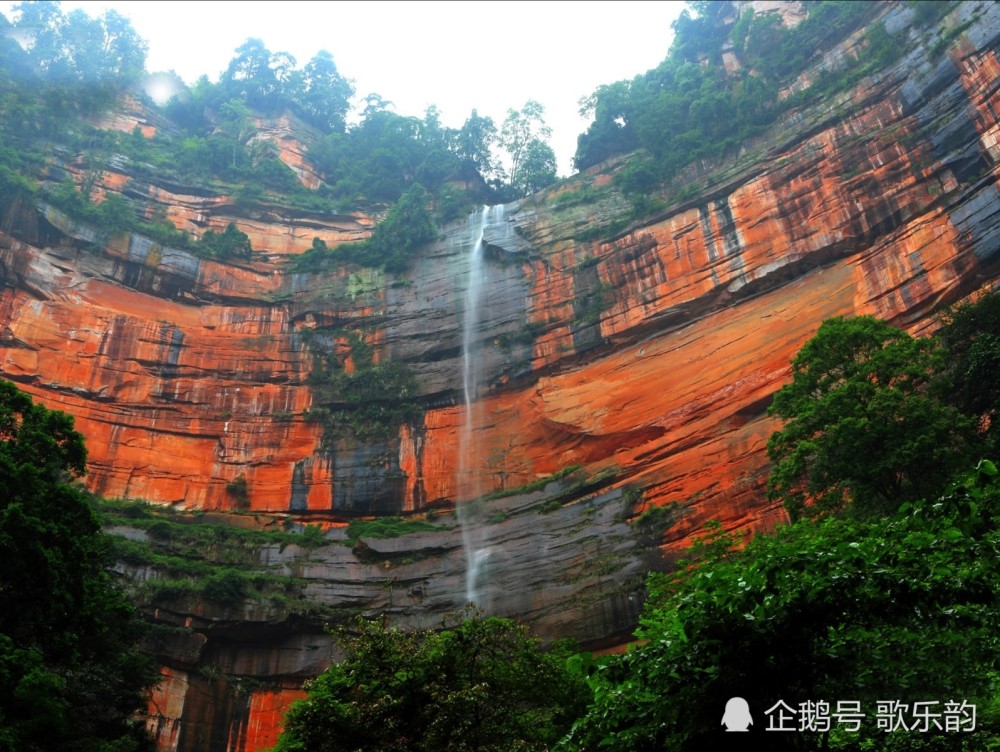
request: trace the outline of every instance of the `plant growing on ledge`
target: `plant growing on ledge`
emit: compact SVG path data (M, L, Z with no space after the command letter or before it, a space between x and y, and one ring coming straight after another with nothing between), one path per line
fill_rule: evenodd
M406 269L414 251L420 246L436 239L436 231L431 212L428 208L430 197L425 189L418 184L414 184L404 193L382 221L377 225L368 239L360 242L342 244L331 250L321 238L314 238L312 249L297 257L294 263L296 271L317 271L337 263L354 263L364 266L381 267L390 272L400 272Z
M217 233L210 229L203 235L198 244L198 249L206 256L225 259L233 257L248 259L252 256L252 248L248 236L237 228L234 222L230 222L222 233Z
M226 487L227 492L234 500L238 508L243 509L249 508L249 486L245 476L241 475L228 483Z
M417 384L412 372L404 363L397 361L375 363L372 349L357 332L349 332L348 338L355 371L349 373L333 354L316 354L316 348L325 338L313 338L309 341L314 352L314 366L307 381L313 389L318 407L309 412L309 417L324 422L324 442L328 444L336 439L351 436L363 441L383 440L393 436L401 424L418 422L424 411L417 397Z

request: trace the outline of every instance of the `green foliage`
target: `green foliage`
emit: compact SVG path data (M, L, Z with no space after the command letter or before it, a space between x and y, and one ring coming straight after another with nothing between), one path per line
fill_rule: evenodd
M498 166L493 152L498 136L497 129L492 118L479 116L474 108L469 116L455 137L454 150L465 168L470 168L487 180L498 177Z
M556 179L556 165L555 154L547 142L551 135L551 129L544 123L544 106L533 100L528 100L520 111L510 108L500 130L498 142L507 152L510 160L509 183L513 198L520 198L552 184Z
M887 698L903 702L965 700L985 708L996 699L1000 618L992 585L1000 574L999 496L995 467L990 463L951 487L938 501L904 506L893 518L804 520L757 536L739 552L718 530L701 546L696 563L668 575L650 574L640 630L641 644L590 672L594 699L588 712L559 747L568 750L702 750L728 748L719 722L729 697L744 697L751 707L757 736L765 731L764 711L782 699L794 708L806 701L859 700L866 717L859 733L807 731L766 735L771 750L917 750L925 742L889 741L875 722L876 703ZM920 735L948 745L932 749L978 750L996 736L998 718L987 713L976 734Z
M558 194L551 204L552 208L556 211L561 211L574 206L585 205L596 203L604 194L599 190L590 185L585 185L574 190L562 192Z
M940 0L906 0L906 4L915 11L915 18L917 25L925 26L938 21L945 15L953 9L954 5L952 2L943 2Z
M318 406L307 414L311 419L322 421L325 427L324 440L328 444L340 438L351 436L363 440L385 440L396 434L400 425L419 421L423 412L414 375L405 363L398 361L375 362L373 348L356 332L347 333L353 370L349 371L344 364L332 351L332 342L344 336L342 329L328 334L313 335L308 341L314 355L309 381Z
M348 246L351 252L377 260L390 272L400 272L406 268L415 249L422 245L433 241L437 237L432 217L427 207L428 199L427 192L419 185L414 185L403 194L384 219L374 230L371 237L359 246Z
M135 611L110 577L110 546L86 497L71 481L85 472L86 453L82 436L74 430L72 417L36 404L10 382L0 381L0 560L0 748L7 750L86 752L109 749L132 750L148 749L149 741L134 715L145 707L144 692L156 679L152 663L135 648L145 630Z
M96 208L96 214L95 223L103 229L113 234L126 231L136 224L134 213L126 201L119 194L109 194Z
M263 203L326 212L363 206L369 211L403 202L400 224L385 228L368 243L344 254L346 261L401 271L409 261L409 250L433 235L429 211L422 217L408 210L413 194L422 193L423 210L433 207L445 221L453 220L488 199L505 200L516 194L502 170L497 127L474 111L461 130L446 128L432 105L422 119L392 113L392 104L372 93L357 125L347 126L353 87L339 72L330 54L322 50L301 69L287 52L270 52L259 38L246 40L216 83L204 76L163 108L180 128L161 128L153 138L99 130L80 118L106 108L144 72L145 44L114 10L95 20L78 10L64 16L57 3L37 2L16 6L14 24L0 38L0 170L0 207L9 208L15 201L37 197L32 178L42 170L51 143L89 164L95 178L113 162L121 170L123 160L133 178L156 184L165 179L197 183L200 190L214 190L234 197L236 205L247 210ZM48 198L74 218L111 233L136 231L162 244L214 258L247 258L251 250L239 237L207 235L199 243L164 220L147 222L136 208L113 196L96 207L92 199L92 182L74 193L58 189ZM327 179L317 190L308 190L277 156L275 145L257 135L267 118L291 111L322 132L309 157ZM519 140L508 134L514 143L518 196L547 184L555 177L555 155L542 138ZM14 39L30 34L32 45L25 51ZM525 109L523 123L536 123ZM320 253L303 260L315 262Z
M233 257L248 259L252 254L252 248L248 236L237 228L234 222L230 222L221 234L209 229L202 237L198 243L199 249L204 255L223 259Z
M227 483L226 488L227 492L236 502L238 508L249 508L249 486L245 476L241 475L234 480Z
M53 139L63 143L77 133L78 118L104 109L143 72L146 45L136 34L126 19L115 11L107 11L101 18L91 19L80 9L65 16L57 2L26 2L15 5L11 24L5 17L0 24L0 132L4 146L18 151L22 168L40 166L42 155L38 152L40 139ZM25 49L15 40L29 34L33 44ZM0 195L5 182L4 171L0 166Z
M631 161L614 174L614 183L628 196L648 194L654 190L659 181L655 166L649 158L639 158Z
M350 106L350 99L354 94L354 89L350 82L341 76L331 54L325 50L320 50L304 67L299 75L295 77L292 88L293 98L297 111L310 123L325 131L334 132L343 131Z
M429 195L421 185L413 185L406 191L365 241L345 244L330 250L321 239L315 238L311 249L295 259L296 271L316 271L337 264L355 263L364 266L381 267L391 272L401 272L407 268L414 253L419 247L434 240L437 236L432 215L428 207Z
M19 164L20 160L13 151L0 147L0 209L13 205L17 200L33 196L36 190L34 184L22 174L22 168Z
M152 575L129 583L130 597L147 608L155 608L186 597L235 607L247 601L267 601L272 607L303 615L323 610L302 597L304 580L283 574L283 564L260 564L261 550L269 546L297 545L308 550L331 545L320 526L305 526L300 533L288 531L253 529L203 519L198 515L184 514L171 509L133 501L97 500L104 524L146 532L148 540L111 536L112 557L125 566L150 568Z
M577 325L592 325L599 322L604 311L615 302L615 288L602 280L598 280L597 284L592 286L580 285L574 301L574 310L576 314L574 322Z
M933 396L928 388L942 355L934 340L918 339L873 318L865 316L827 320L792 360L792 382L778 391L768 413L785 419L785 426L771 436L767 449L774 466L769 481L769 498L781 500L794 518L802 514L837 511L852 503L857 512L889 511L904 502L935 497L958 468L968 463L976 449L972 421Z
M16 8L18 12L14 27L32 33L34 41L27 52L33 63L51 80L95 85L109 82L119 85L136 80L144 72L146 44L138 35L125 17L113 10L106 11L100 18L92 19L79 9L64 17L57 2L20 3Z
M416 397L416 384L410 371L402 362L390 361L382 364L364 367L350 374L342 369L326 371L313 370L309 376L319 407L310 412L310 418L322 420L326 428L325 440L329 441L348 435L364 440L383 439L395 434L401 424L415 422L424 413Z
M981 435L988 445L987 452L994 456L1000 447L1000 379L996 378L1000 370L1000 290L984 290L973 298L946 311L943 316L943 325L937 334L947 353L936 387L941 397L964 413L973 416L977 421Z
M677 516L676 510L666 506L650 506L636 518L635 525L643 532L659 538L675 523Z
M562 648L545 652L523 626L504 618L483 618L473 613L452 629L405 632L379 623L359 620L353 633L341 628L336 634L346 657L307 685L308 697L291 707L276 751L345 752L452 751L503 752L545 750L558 740L584 707L586 684L565 668L566 651Z
M806 67L818 50L861 26L872 11L871 4L840 1L807 3L808 17L792 30L783 26L776 12L755 13L746 5L732 28L715 22L723 3L688 3L697 12L684 11L674 23L674 37L669 56L657 67L630 80L602 86L582 102L581 114L594 118L586 133L579 137L574 163L581 171L614 155L643 148L650 157L634 173L621 178L628 192L646 192L677 174L684 166L698 160L716 159L734 153L739 145L774 122L793 103L826 93L825 88L813 87L797 99L779 100L778 91ZM877 23L866 32L869 50L865 58L851 63L853 71L841 71L821 85L841 88L851 85L859 76L891 63L901 52L901 46ZM720 57L724 39L730 33L744 69L734 74L725 73Z
M110 234L125 232L135 232L168 247L186 250L203 257L224 259L231 258L249 259L253 253L249 238L231 222L221 234L209 229L197 243L189 235L164 219L140 220L126 201L119 194L110 194L99 204L92 204L88 197L85 186L77 186L71 182L64 182L46 196L50 202L75 219Z
M439 221L443 223L451 222L466 216L473 211L476 207L468 192L446 185L438 191L435 203L435 212Z
M896 38L887 32L884 23L878 22L866 28L864 38L866 45L865 55L866 59L866 64L876 69L885 67L889 65L900 56L903 50Z
M137 221L133 226L135 232L167 247L197 252L198 248L190 235L183 231L178 229L168 220Z
M299 544L307 548L318 548L327 545L326 533L321 525L307 525L303 528L302 535L302 540Z
M393 538L415 532L443 529L442 527L420 519L396 517L380 517L369 520L353 520L348 524L347 533L348 540L353 544L360 538Z
M328 545L319 526L306 526L301 532L255 529L204 520L201 515L181 513L171 508L146 503L142 501L99 499L95 501L105 525L118 525L146 531L154 543L153 549L181 558L196 559L211 555L213 563L224 565L246 564L254 551L268 545L296 545L308 548Z
M97 206L91 203L89 193L68 179L61 183L53 190L47 196L51 203L69 215L81 221L96 224L100 221L101 217Z
M385 109L376 108L370 110L360 124L346 133L332 133L310 150L310 156L324 174L331 177L330 194L336 197L364 198L369 201L389 203L399 200L414 184L424 182L433 191L440 190L448 177L460 171L459 158L448 150L447 136L437 128L417 118L398 115Z
M490 493L484 497L487 500L502 498L531 493L545 489L550 484L567 477L581 470L583 466L574 464L566 467L556 472L523 485Z
M936 60L950 47L954 40L967 30L973 22L973 19L969 19L964 22L948 29L941 34L931 47L929 51L929 56L931 60Z
M385 438L396 433L400 424L416 422L422 416L423 410L416 398L416 385L411 371L402 362L390 361L350 373L340 370L317 377L315 370L310 377L320 407L310 413L314 418L321 418L327 427L327 439L349 434L363 440Z
M719 720L730 697L748 699L759 734L764 731L764 712L780 700L797 709L802 702L847 699L861 702L865 715L860 731L798 729L794 734L769 735L768 749L907 752L993 749L1000 727L1000 618L993 586L1000 572L1000 471L987 459L953 481L958 464L976 449L966 417L934 397L936 391L963 400L962 378L972 378L965 357L984 336L990 353L995 301L988 295L950 311L945 328L951 368L942 372L942 352L933 340L918 340L869 317L830 319L793 360L793 382L777 394L771 411L790 420L769 444L776 466L771 488L792 499L793 518L806 512L843 510L848 502L858 514L796 520L745 544L714 522L672 573L649 575L637 646L624 655L585 668L593 693L591 708L558 747L565 750L715 750L725 744ZM981 708L976 733L886 735L875 719L876 704L889 698L904 703L965 700ZM989 410L990 395L975 410Z

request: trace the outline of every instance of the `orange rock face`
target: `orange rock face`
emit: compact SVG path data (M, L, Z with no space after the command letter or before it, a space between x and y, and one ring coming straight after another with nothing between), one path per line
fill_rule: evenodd
M278 158L295 173L301 183L309 189L317 189L321 182L321 177L314 165L307 158L308 147L317 141L315 135L304 136L305 128L299 123L293 123L287 116L271 120L260 119L257 123L258 132L252 140L270 144L275 148Z
M825 104L790 113L735 161L691 169L696 198L661 196L666 208L623 229L616 223L631 207L614 189L615 164L600 166L556 189L504 207L480 228L476 217L441 228L442 239L420 250L403 276L347 266L309 274L292 272L291 259L321 237L330 246L366 237L374 221L366 216L237 210L228 197L169 186L132 187L150 214L160 206L177 226L197 235L233 222L252 239L253 259L231 263L207 260L133 236L106 237L45 207L10 218L0 239L0 372L48 406L72 413L88 442L90 488L109 497L130 497L195 509L248 511L330 522L361 514L394 515L455 508L468 488L507 492L576 465L584 481L553 498L570 514L598 498L619 502L632 519L651 505L671 508L673 524L650 547L669 558L680 553L710 519L730 530L762 530L782 519L782 511L765 501L770 399L789 377L789 361L826 317L870 313L919 335L934 330L936 311L997 279L1000 266L1000 82L998 5L961 4L956 20L980 14L940 60L915 52ZM168 669L151 705L161 750L183 751L209 736L214 749L248 752L273 745L277 718L299 693L284 669L266 672L266 688L239 693L231 678L258 675L234 658L226 682L215 684L178 659ZM317 597L402 613L415 622L432 601L442 612L464 598L458 531L439 534L405 565L388 544L366 543L363 560L295 563L314 578ZM585 640L609 635L637 612L622 595L636 571L607 574L608 587L585 576L586 562L570 558L529 592L494 592L498 612L521 616L552 635L578 626ZM412 377L422 414L373 436L359 436L315 384L320 358L349 375L364 369L362 347L371 348L373 364L403 363ZM473 337L479 378L470 427L463 391L465 294L480 230L486 246L480 324ZM496 583L530 569L527 554L548 545L528 528L566 530L554 515L495 524L518 541L493 541L509 569L495 569ZM260 130L308 187L319 180L290 121L261 122ZM336 578L357 577L369 588L388 571L405 573L406 593L356 593ZM600 197L585 205L554 200L586 185ZM127 175L107 173L101 191L126 191ZM885 22L905 25L908 7L893 3ZM246 480L246 498L231 490L238 479ZM610 515L595 531L618 530ZM499 510L516 519L519 501Z
M283 718L292 703L306 696L305 692L299 689L240 690L239 707L227 707L225 715L209 713L191 719L191 707L212 711L220 710L217 704L204 702L204 696L194 703L187 702L190 693L203 693L208 696L226 697L217 693L222 680L209 680L186 672L163 669L161 681L150 700L147 727L157 738L157 752L181 752L208 749L237 750L269 750L277 743ZM185 705L189 715L184 715Z

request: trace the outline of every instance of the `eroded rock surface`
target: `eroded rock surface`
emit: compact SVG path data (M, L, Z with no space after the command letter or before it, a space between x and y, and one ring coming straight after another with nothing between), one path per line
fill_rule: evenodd
M230 199L192 186L135 184L110 171L101 188L164 210L177 226L197 234L234 223L252 239L254 258L232 264L209 260L132 235L109 236L71 221L49 206L11 211L0 239L0 372L47 405L73 414L90 450L88 486L106 496L138 498L189 510L233 510L330 526L330 543L318 550L261 548L253 566L294 576L320 615L296 615L280 604L252 601L228 607L195 598L162 605L155 619L188 631L162 648L165 681L155 697L161 750L258 750L273 743L282 710L333 656L323 620L384 612L401 624L428 625L462 605L468 593L469 548L453 510L462 505L460 467L486 492L508 492L577 465L581 468L546 488L485 500L474 547L484 555L476 596L493 611L518 616L544 635L572 635L591 646L626 637L636 622L643 572L677 556L709 519L731 530L766 530L782 513L764 501L769 400L788 379L791 357L830 315L873 314L918 334L933 330L936 310L997 279L1000 259L1000 8L992 3L959 3L937 32L964 26L939 57L914 37L903 59L820 105L792 111L732 161L690 167L688 198L664 195L664 210L623 224L630 203L612 188L613 161L495 213L484 231L486 270L477 351L483 375L471 434L467 431L462 379L463 314L477 217L441 228L442 239L421 249L404 275L345 265L311 273L293 271L291 260L321 237L330 247L368 236L374 217L238 209ZM358 342L371 349L374 364L403 363L415 381L421 414L376 436L357 436L317 419L319 403L310 375L326 355L348 374L358 367ZM359 515L414 515L440 509L441 530L347 544L338 523ZM290 120L259 124L307 187L319 179ZM908 35L910 7L887 3L883 19L889 33ZM649 507L667 508L670 525L652 534L636 522ZM109 116L106 126L130 131L127 113ZM575 204L570 195L586 188L597 198ZM230 486L245 479L245 502Z

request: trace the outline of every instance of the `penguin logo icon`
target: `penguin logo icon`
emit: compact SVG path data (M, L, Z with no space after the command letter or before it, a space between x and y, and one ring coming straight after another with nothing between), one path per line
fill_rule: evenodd
M744 732L748 731L748 726L753 724L748 704L742 697L734 697L727 701L724 715L721 724L726 726L727 732Z

